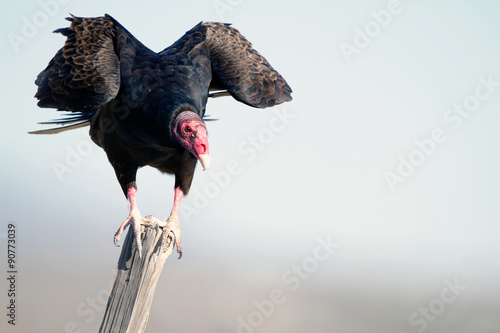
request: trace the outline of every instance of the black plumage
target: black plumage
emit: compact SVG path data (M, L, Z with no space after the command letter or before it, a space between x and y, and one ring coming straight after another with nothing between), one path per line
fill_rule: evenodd
M55 30L67 37L65 44L36 79L38 106L46 108L53 108L72 112L65 118L45 124L59 124L64 126L31 133L50 134L89 125L91 139L105 151L125 194L131 203L131 213L117 233L117 238L128 224L132 223L137 231L139 215L132 212L135 205L136 173L138 168L148 165L175 176L176 197L171 217L175 220L181 196L189 192L197 159L203 162L199 155L208 155L208 142L203 143L204 124L201 120L204 116L207 99L213 96L229 94L239 101L253 107L265 108L291 100L291 89L286 82L237 30L227 24L217 23L199 23L171 46L158 53L147 48L113 18L107 15L103 17L89 18L70 17L71 27ZM174 129L175 122L180 113L190 125L187 129L197 128L189 136L180 128ZM186 136L186 140L198 140L196 149L179 139L179 133ZM180 251L180 237L175 230L171 230L178 239L177 246Z

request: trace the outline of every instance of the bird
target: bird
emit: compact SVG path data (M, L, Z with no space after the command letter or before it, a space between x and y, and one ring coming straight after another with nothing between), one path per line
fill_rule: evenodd
M110 15L95 17L78 17L70 14L68 27L54 30L66 37L65 43L35 80L37 105L42 108L52 108L66 112L61 118L40 123L53 128L32 131L31 134L53 134L88 126L91 140L104 150L129 205L129 214L112 238L117 246L122 233L129 226L133 229L136 246L140 257L142 249L140 234L141 224L146 224L138 208L136 175L139 168L149 166L174 176L174 202L162 234L162 245L171 232L180 259L182 255L182 248L178 214L182 198L189 193L198 160L204 170L210 166L210 160L205 111L208 98L232 96L235 100L255 108L267 108L292 100L292 90L285 80L240 32L227 23L201 21L170 46L156 53L144 45Z

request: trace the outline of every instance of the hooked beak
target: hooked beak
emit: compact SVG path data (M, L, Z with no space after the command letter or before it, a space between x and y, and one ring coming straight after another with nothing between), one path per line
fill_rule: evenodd
M210 156L207 154L203 154L198 156L198 160L199 160L202 166L204 171L210 166Z
M207 168L211 165L210 164L209 148L208 139L206 135L206 131L205 133L201 132L203 133L198 133L194 141L194 149L196 153L195 155L200 162L204 170L209 169Z

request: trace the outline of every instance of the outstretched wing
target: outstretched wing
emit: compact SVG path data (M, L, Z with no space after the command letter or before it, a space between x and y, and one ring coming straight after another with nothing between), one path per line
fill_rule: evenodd
M188 53L204 52L204 47L208 49L210 63L212 70L212 80L210 84L210 90L227 90L236 100L257 108L265 108L292 100L291 94L292 90L283 77L270 65L266 59L253 48L251 43L235 29L228 24L206 22L199 24L189 31L179 40L161 53L174 53L181 51ZM208 95L212 97L224 95L224 92Z
M35 97L39 100L38 106L46 108L54 108L78 113L72 115L68 120L62 119L51 123L65 124L73 123L73 125L50 130L45 133L56 133L60 131L79 127L88 123L93 114L117 95L120 85L120 62L115 49L115 38L117 34L116 22L110 17L82 18L73 16L66 19L71 22L70 28L63 28L55 31L68 37L65 44L49 63L46 69L39 74L35 82L38 87ZM44 133L42 130L32 133Z

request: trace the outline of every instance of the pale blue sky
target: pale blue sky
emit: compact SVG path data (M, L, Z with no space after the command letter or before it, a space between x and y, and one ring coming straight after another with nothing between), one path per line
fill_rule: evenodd
M409 324L409 316L440 296L446 281L457 279L468 288L424 329L428 332L499 332L499 235L500 161L497 150L500 101L500 4L494 1L332 1L285 2L232 0L176 2L170 1L68 1L44 0L2 4L1 74L2 183L0 237L5 237L8 220L18 225L19 287L18 325L13 329L2 322L9 332L63 332L67 322L75 322L82 332L96 331L104 312L95 310L95 318L81 312L89 298L97 297L108 284L120 250L112 245L112 236L127 214L127 204L103 151L89 141L85 128L52 136L32 136L25 133L42 127L35 123L57 117L57 112L36 107L34 79L63 44L65 38L50 31L67 26L66 15L97 16L109 13L151 49L159 52L200 21L232 22L286 79L294 91L294 102L269 110L255 110L226 97L209 101L207 113L221 120L208 123L212 167L206 172L197 169L191 193L183 202L180 222L185 256L179 262L170 258L162 275L153 305L147 331L237 332L240 318L247 319L256 309L254 302L269 299L272 289L284 289L287 300L253 330L257 332L417 332L422 324ZM173 178L146 167L138 172L140 212L167 218L173 199ZM291 292L284 276L292 266L307 262L318 245L318 238L334 240L340 246ZM53 165L68 164L71 171L58 176ZM429 143L437 129L440 142ZM228 182L220 174L232 171ZM411 159L418 165L400 166ZM399 179L391 187L386 178ZM37 23L35 32L25 26ZM69 157L76 150L80 157Z

